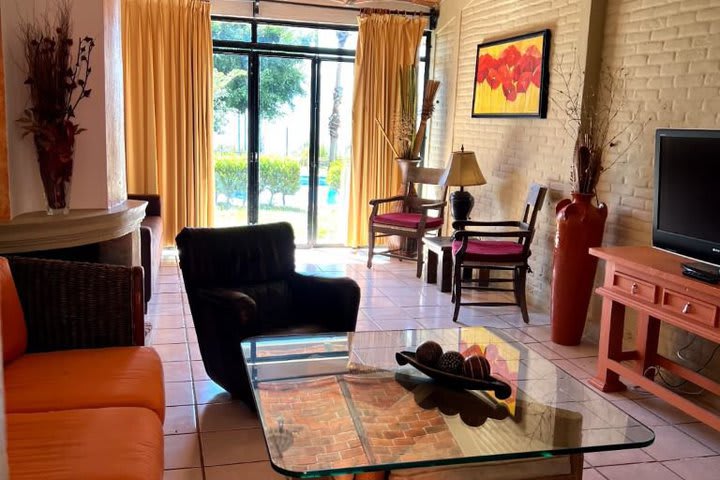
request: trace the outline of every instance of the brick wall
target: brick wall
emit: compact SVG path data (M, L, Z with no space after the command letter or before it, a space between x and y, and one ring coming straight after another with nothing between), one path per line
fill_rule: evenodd
M459 1L453 0L442 4L455 4L441 13L435 53L458 48L458 62L449 62L440 55L436 56L434 77L442 81L457 81L455 104L438 111L450 113L434 117L431 143L447 141L436 136L452 136L451 145L456 148L463 144L476 152L489 184L471 190L476 199L473 217L494 219L517 216L528 185L532 181L546 183L551 191L540 220L531 263L535 273L529 277L528 294L533 304L548 307L552 260L552 243L555 230L554 204L569 192L569 170L573 141L565 135L561 127L562 112L550 101L546 120L472 119L470 114L476 46L483 41L546 28L552 29L551 68L561 62L570 66L579 37L581 0L493 0ZM608 245L650 245L653 185L654 131L658 128L720 128L720 5L717 0L608 0L602 60L611 68L623 66L628 74L625 89L629 102L611 128L621 130L634 111L650 121L637 140L615 166L604 175L598 189L599 198L608 204L609 214L604 243ZM443 165L450 150L430 149L430 164ZM591 309L590 334L596 330L599 312L597 298ZM444 29L459 28L459 35L442 35ZM621 148L637 130L620 137ZM550 95L557 80L551 69ZM672 334L666 332L664 345L672 343ZM616 159L611 151L606 157L609 161ZM456 42L451 48L445 42Z
M262 398L264 423L277 426L277 435L269 442L271 454L285 469L303 471L311 465L315 468L339 468L362 464L411 462L424 457L424 453L429 449L447 458L463 455L442 415L437 409L424 409L417 404L412 394L395 381L394 375L376 376L346 375L342 377L331 376L295 382L263 383L260 392Z
M561 114L550 102L547 119L472 119L471 114L476 45L485 41L548 28L552 30L551 69L561 62L570 66L574 61L573 49L578 37L579 20L577 3L565 0L526 1L504 0L482 0L473 2L447 23L441 23L436 38L436 50L434 77L442 82L440 96L441 101L455 101L455 105L439 109L434 121L430 145L439 144L448 146L441 149L431 148L430 165L444 165L451 150L462 146L476 152L481 168L488 182L485 186L469 188L476 201L471 218L492 220L518 218L529 186L533 181L545 183L557 190L563 190L569 173L569 162L574 141L566 135L559 120ZM532 303L544 306L548 304L554 227L554 202L561 198L562 192L553 194L541 213L531 263L534 273L528 279L528 297ZM449 61L445 52L458 50L458 62ZM455 46L447 46L446 42L455 42ZM444 129L445 124L451 125L451 129ZM454 91L454 98L446 93ZM460 32L446 34L456 29Z

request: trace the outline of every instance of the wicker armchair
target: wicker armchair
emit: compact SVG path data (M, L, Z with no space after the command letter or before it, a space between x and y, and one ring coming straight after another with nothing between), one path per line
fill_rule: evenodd
M98 348L116 346L139 346L144 344L143 268L18 257L12 257L8 259L23 310L28 332L28 353L85 348Z

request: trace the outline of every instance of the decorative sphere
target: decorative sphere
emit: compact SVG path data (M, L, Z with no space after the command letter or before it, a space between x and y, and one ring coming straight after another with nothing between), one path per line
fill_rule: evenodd
M471 409L467 409L460 412L460 417L463 422L469 426L478 427L485 423L488 417L486 416L484 412L478 412Z
M455 351L448 351L443 354L438 361L437 368L448 373L457 374L461 374L464 358L459 352Z
M464 360L462 368L463 375L467 377L480 380L484 380L490 376L490 365L488 360L484 356L478 355L473 355Z
M424 365L431 367L435 367L440 358L443 354L443 349L437 342L431 341L426 341L419 346L416 351L416 357L417 361Z

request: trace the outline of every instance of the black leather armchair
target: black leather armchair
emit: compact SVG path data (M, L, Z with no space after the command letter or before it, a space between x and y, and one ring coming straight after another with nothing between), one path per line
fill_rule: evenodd
M295 273L294 253L295 247L292 227L287 222L257 226L224 228L184 228L176 238L182 272L198 339L200 351L206 371L211 378L234 396L242 399L252 405L251 393L240 347L241 339L261 334L355 331L361 288L350 278L320 278Z

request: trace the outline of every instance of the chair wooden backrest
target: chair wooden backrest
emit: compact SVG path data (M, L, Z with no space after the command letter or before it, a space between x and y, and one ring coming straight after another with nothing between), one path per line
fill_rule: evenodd
M417 167L409 169L407 176L407 183L404 202L404 212L416 213L420 212L420 206L423 205L445 202L447 195L448 186L441 183L441 178L445 171L444 169L436 168ZM438 198L424 198L414 193L417 191L416 185L423 185L439 187L441 192ZM442 217L444 212L444 206L438 208L439 212L438 216Z
M534 183L529 188L525 204L523 216L521 222L530 233L525 242L525 248L527 249L532 242L535 231L535 226L538 214L542 208L547 191L547 187Z

